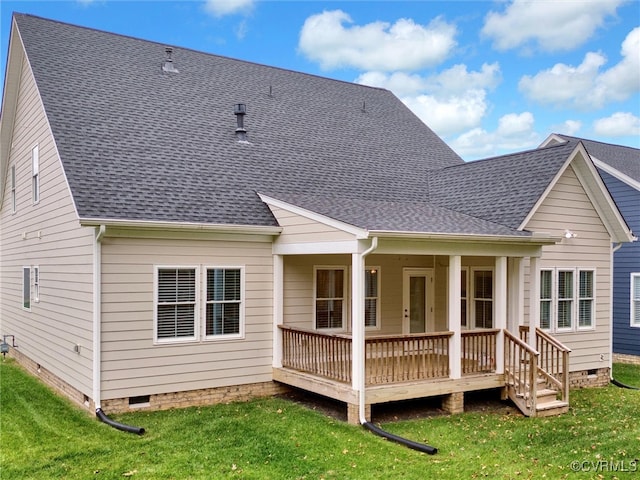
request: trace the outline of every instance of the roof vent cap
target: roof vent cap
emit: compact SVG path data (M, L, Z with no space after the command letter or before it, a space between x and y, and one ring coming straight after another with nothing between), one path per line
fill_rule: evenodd
M162 70L163 72L174 73L178 73L179 71L174 67L172 57L173 52L173 48L171 47L165 47L165 52L166 56L164 61L162 65Z
M247 132L244 126L244 115L246 115L246 105L240 103L234 105L234 113L237 119L237 127L235 131L237 138L239 142L247 142Z

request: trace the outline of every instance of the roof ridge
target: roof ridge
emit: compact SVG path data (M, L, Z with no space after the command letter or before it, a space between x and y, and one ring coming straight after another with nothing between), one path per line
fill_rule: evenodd
M336 82L360 87L392 93L391 91L385 88L371 86L301 71L257 62L218 54L179 45L166 43L147 39L130 35L72 23L48 18L28 13L14 12L12 17L29 17L48 22L57 24L119 37L151 44L177 48L199 54L215 57L229 61L243 63L258 66L262 68L272 69L311 77L333 82Z
M598 140L594 140L582 137L577 137L558 133L557 135L561 137L583 142L597 143L603 145L618 148L630 149L631 150L640 151L640 149L634 147L607 142L600 141Z

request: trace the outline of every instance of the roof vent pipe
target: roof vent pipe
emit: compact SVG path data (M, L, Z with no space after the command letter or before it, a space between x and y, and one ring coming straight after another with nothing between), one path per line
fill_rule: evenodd
M174 67L172 58L173 48L171 47L165 47L165 52L166 56L164 61L162 67L163 72L176 73L178 73L178 70Z
M238 141L247 141L247 132L244 126L244 117L246 114L246 104L234 104L234 114L236 115L237 123L237 127L235 131Z

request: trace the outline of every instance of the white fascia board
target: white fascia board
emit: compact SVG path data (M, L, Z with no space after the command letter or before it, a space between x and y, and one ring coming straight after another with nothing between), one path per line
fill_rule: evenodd
M385 238L411 239L422 240L431 240L453 242L466 243L470 242L477 243L488 243L492 244L499 243L530 244L545 245L551 245L559 242L563 239L540 232L536 232L529 236L480 235L472 234L429 233L425 232L382 231L370 231L369 234L374 237Z
M357 239L365 239L369 238L369 232L365 229L346 223L306 209L277 199L269 196L258 193L261 200L268 205L270 205L293 213L344 232L353 235Z
M13 132L18 101L18 96L22 73L22 65L25 57L24 48L14 19L12 22L4 82L3 95L1 100L0 121L0 209L2 206L9 163L9 158L13 141Z
M609 174L615 178L628 185L638 191L640 191L640 182L634 179L623 173L606 163L592 156L590 157L597 168Z
M141 220L134 220L126 219L122 220L116 219L86 218L81 218L80 221L81 226L97 226L104 225L108 227L135 228L140 228L170 230L182 230L203 231L246 234L279 235L282 231L282 227L231 224L194 223L184 222L165 222Z
M574 170L579 180L582 184L589 198L614 242L630 242L634 241L634 237L602 179L599 174L594 163L581 142L579 143L571 157L575 161L574 166ZM577 156L577 150L582 154Z
M567 143L567 140L563 138L559 135L554 133L552 133L540 144L538 148L543 148L548 146L551 145Z

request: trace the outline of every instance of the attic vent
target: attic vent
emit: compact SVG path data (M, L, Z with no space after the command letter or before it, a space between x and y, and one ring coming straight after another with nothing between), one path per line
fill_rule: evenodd
M239 142L247 142L247 132L244 126L244 115L246 115L246 104L234 104L234 113L237 119L237 127L235 131L237 138Z
M163 72L174 73L178 73L179 71L174 67L172 58L173 48L171 47L166 47L165 49L166 57L162 65L162 70Z

